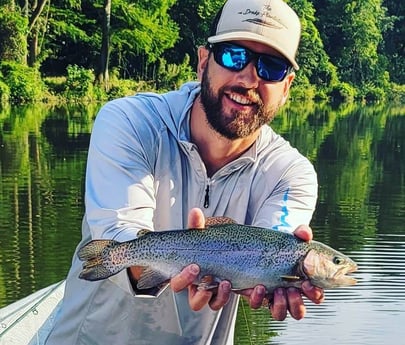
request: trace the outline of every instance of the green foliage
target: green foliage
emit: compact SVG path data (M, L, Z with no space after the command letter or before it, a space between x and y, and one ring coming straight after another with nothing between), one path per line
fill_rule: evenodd
M43 80L48 90L52 95L56 95L61 94L65 91L66 77L44 77Z
M348 83L342 82L334 85L331 89L329 93L330 96L333 100L338 101L343 101L348 102L352 101L356 98L357 94L356 89Z
M7 84L0 80L0 105L8 102L10 98L10 90Z
M401 104L405 104L405 85L399 85L395 83L392 83L388 91L387 92L387 98L390 100L395 101Z
M317 85L322 88L328 88L332 82L336 82L337 76L334 66L329 62L329 58L325 51L319 32L315 24L316 20L315 15L315 10L312 4L309 0L290 0L288 2L292 8L296 11L301 21L302 32L301 37L301 41L297 57L300 68L299 74L304 74L309 83ZM297 79L297 84L301 85L301 79Z
M136 75L142 78L148 78L148 66L156 62L163 53L169 48L173 47L178 38L178 25L171 18L168 13L169 9L173 6L176 0L165 0L157 1L143 0L137 1L136 5L129 1L123 0L116 0L112 7L111 34L111 60L117 62L119 68L124 70L132 75Z
M28 26L35 12L33 8L43 2L30 2L0 1L0 60L32 64L32 58L45 77L66 75L67 66L77 66L100 73L101 57L108 57L108 69L117 71L117 81L110 82L108 94L91 81L82 86L67 85L67 96L77 98L82 94L89 99L102 99L118 94L126 94L135 89L147 87L165 89L177 87L181 82L195 78L194 70L197 62L197 47L206 43L212 20L225 0L111 0L111 17L107 40L111 49L101 51L103 33L102 28L105 21L104 0L55 0L47 4L29 33ZM345 99L351 99L353 95L351 88L356 88L359 92L355 97L375 98L384 96L382 91L391 93L392 80L399 85L405 82L405 53L403 39L405 32L405 2L393 0L286 0L298 13L302 26L302 37L297 58L300 66L291 95L297 98L310 97L326 99L329 95L339 95ZM50 85L56 94L62 85ZM133 86L129 79L135 79ZM118 79L126 79L119 84Z
M19 12L12 12L8 6L0 6L0 61L7 61L24 62L27 50L26 42L27 26L28 23L26 18L22 16Z
M292 86L290 90L290 98L294 100L309 99L313 99L317 93L316 87L313 85L311 85L306 75L301 73L298 71L295 78Z
M387 69L390 74L391 80L398 84L405 84L405 47L404 43L405 31L405 2L396 0L385 0L384 5L387 9L387 13L389 21L386 24L386 29L383 33L384 41L384 45L380 52L388 59Z
M162 90L169 90L179 88L182 83L192 80L196 80L196 74L193 70L190 65L190 56L186 55L181 65L172 64L168 64L164 59L160 59L160 66L158 74L157 89Z
M71 65L67 67L67 77L66 81L65 92L66 96L70 99L84 99L89 100L94 97L93 88L93 83L95 79L94 72L92 71L76 65Z
M51 5L47 31L42 48L44 59L41 70L47 75L62 75L66 70L67 66L76 64L88 68L92 68L97 65L97 56L101 40L100 35L100 30L97 25L96 14L88 10L85 10L73 1L69 4L62 0L59 4L52 6Z
M33 68L14 62L5 61L0 63L0 81L2 81L10 88L10 100L19 103L24 103L38 101L42 101L46 90L43 82L42 82L40 74L37 69Z
M171 18L179 25L179 38L175 45L172 49L168 49L164 54L165 58L172 63L181 64L186 55L190 55L190 65L195 67L197 63L197 50L198 46L206 44L210 29L211 23L214 18L216 13L223 4L225 0L177 0L173 7L169 11Z
M386 96L386 92L383 88L379 87L372 83L369 83L362 87L361 92L362 98L367 101L384 101Z
M109 99L113 99L126 96L130 96L135 94L139 92L150 91L157 91L154 84L151 82L141 81L137 81L130 79L118 79L112 82L109 90L106 95Z
M382 0L371 0L361 1L343 0L339 1L333 0L315 0L314 2L319 14L318 16L319 22L318 26L322 34L322 38L332 62L337 66L339 74L342 80L357 86L361 86L362 84L382 78L385 69L384 61L379 53L379 48L383 42L383 38L382 34L387 27L386 25L387 21L386 8L382 6Z
M113 84L108 91L108 98L111 99L127 96L131 95L135 93L134 90L136 88L136 84L134 81L130 80L122 80Z

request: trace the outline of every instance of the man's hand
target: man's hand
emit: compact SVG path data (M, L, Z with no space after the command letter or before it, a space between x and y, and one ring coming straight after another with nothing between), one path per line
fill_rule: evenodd
M293 318L298 320L303 318L305 316L306 310L302 297L303 294L314 303L319 304L324 300L324 294L323 289L313 286L309 281L305 281L301 286L301 290L294 288L279 288L274 291L273 296L266 296L265 286L259 285L251 289L247 289L239 292L247 298L250 306L255 309L260 307L267 302L267 297L270 302L269 307L273 318L280 321L285 320L288 311ZM294 235L306 241L311 240L313 236L311 228L309 226L301 225L294 231Z
M324 293L323 289L311 285L309 281L305 281L301 287L302 292L295 288L284 289L280 288L274 292L273 299L269 306L274 319L282 321L287 317L287 309L293 318L298 320L301 319L305 316L306 310L302 297L303 292L306 297L314 303L319 304L324 301ZM305 225L301 225L294 231L294 235L306 241L312 240L313 236L311 228Z
M189 290L189 304L192 310L196 311L201 310L204 306L209 305L212 310L219 310L228 302L231 291L231 284L227 281L222 281L216 290L198 290L196 285L192 283L198 278L200 270L199 266L195 264L191 264L183 269L181 273L171 279L170 285L173 291L178 292L186 288ZM203 229L205 226L205 218L201 210L197 208L190 210L188 218L188 228L199 228Z
M251 308L257 309L270 299L269 307L274 319L281 321L285 319L288 311L296 320L302 319L305 315L306 309L302 297L303 293L308 299L317 304L321 303L324 298L324 294L323 290L310 284L310 282L306 281L301 285L301 291L295 288L279 288L275 290L272 297L266 296L266 290L264 286L258 285L252 288L239 291L238 293L246 297ZM171 287L176 293L188 287L189 293L189 303L192 310L200 310L207 304L214 310L218 310L224 306L229 299L231 291L231 284L227 281L222 281L219 285L218 289L214 291L210 290L199 290L193 283L197 278L200 271L198 265L192 264L184 268L181 273L171 279ZM205 219L201 210L196 208L190 211L188 221L189 228L204 228L205 224ZM311 240L313 235L310 227L302 225L294 231L294 235L306 241Z

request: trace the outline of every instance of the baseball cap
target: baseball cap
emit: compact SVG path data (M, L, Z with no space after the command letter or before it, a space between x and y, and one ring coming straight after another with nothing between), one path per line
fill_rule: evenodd
M215 43L227 41L242 40L246 40L258 42L269 46L281 53L293 66L297 71L299 67L295 59L300 39L301 31L300 21L294 10L281 0L228 0L218 14L210 37L208 39L208 43Z

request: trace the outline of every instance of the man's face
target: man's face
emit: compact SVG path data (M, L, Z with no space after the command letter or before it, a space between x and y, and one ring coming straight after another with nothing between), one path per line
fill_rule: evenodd
M206 56L207 60L201 76L201 103L206 114L207 121L211 127L221 135L231 140L241 138L245 138L257 132L263 125L271 122L280 106L284 103L288 94L289 87L294 77L294 74L288 75L282 82L267 82L258 77L253 63L248 64L242 71L230 71L218 65L210 54ZM275 54L269 48L261 44L246 41L239 44L259 53Z

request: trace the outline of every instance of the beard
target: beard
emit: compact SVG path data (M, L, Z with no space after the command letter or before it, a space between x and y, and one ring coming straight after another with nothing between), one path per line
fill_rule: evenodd
M280 102L275 106L267 109L259 96L254 90L236 86L232 87L221 87L216 95L212 89L210 79L208 76L208 67L203 72L201 83L201 92L200 97L202 106L206 114L206 119L211 128L224 137L231 140L247 137L256 131L264 125L270 123L274 118L280 106ZM257 100L256 104L250 111L242 111L234 109L229 113L225 113L222 106L222 99L226 96L225 92L226 90Z

